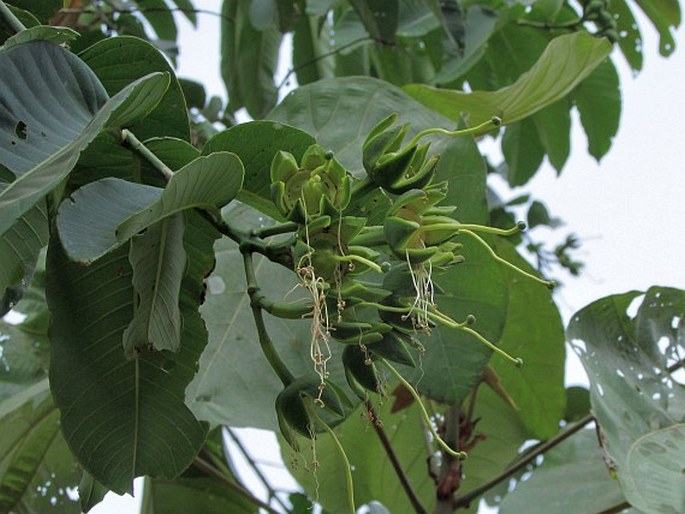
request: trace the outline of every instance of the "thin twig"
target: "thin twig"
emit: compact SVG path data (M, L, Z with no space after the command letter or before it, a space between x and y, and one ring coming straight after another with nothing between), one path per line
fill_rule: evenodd
M285 85L292 74L305 67L313 64L325 58L336 54L350 47L366 41L375 41L371 36L364 36L327 52L321 54L292 68L290 68L279 84L276 87L277 92Z
M225 429L228 435L232 440L267 491L270 498L272 498L280 504L286 511L289 509L281 499L277 495L275 490L258 467L257 464L245 447L233 431L233 430L227 427Z
M454 505L455 510L458 508L467 506L475 499L491 488L510 477L533 461L539 456L580 430L595 419L591 413L581 419L564 432L561 433L537 447L530 453L521 460L486 483L463 496L457 499ZM685 360L681 360L668 367L665 374L670 374L679 369L685 366Z
M365 400L364 405L367 411L371 423L386 453L409 500L417 514L427 514L426 510L421 503L408 478L382 426L378 416L369 400Z
M203 471L213 478L214 478L226 485L230 489L249 501L249 502L271 514L282 514L269 505L254 496L240 484L234 481L232 478L227 476L208 462L198 456L193 461L193 465L197 468Z
M455 510L462 507L466 507L474 500L491 488L510 477L525 467L539 456L577 432L594 420L593 414L588 414L567 430L550 439L537 447L522 459L483 485L460 497L455 501L454 506Z

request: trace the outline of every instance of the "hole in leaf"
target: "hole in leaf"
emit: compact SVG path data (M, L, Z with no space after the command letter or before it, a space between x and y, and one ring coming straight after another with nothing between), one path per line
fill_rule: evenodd
M21 121L19 121L15 126L15 134L18 138L22 140L26 140L27 138L27 126L25 122Z

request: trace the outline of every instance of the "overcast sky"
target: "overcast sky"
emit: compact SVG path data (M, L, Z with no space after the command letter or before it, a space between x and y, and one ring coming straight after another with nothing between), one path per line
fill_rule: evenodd
M617 49L614 54L621 77L623 108L619 132L608 155L598 164L585 152L586 141L576 117L574 121L571 156L560 177L547 165L527 186L508 193L510 199L527 192L545 202L553 215L561 217L567 224L551 236L557 238L571 230L584 241L579 255L587 265L581 278L561 277L565 283L556 298L566 321L576 310L601 297L634 289L643 290L652 285L672 286L685 289L685 240L683 228L685 217L685 129L685 97L681 88L685 81L685 61L682 48L685 42L682 29L676 36L677 50L668 60L659 56L657 35L645 20L640 19L644 40L645 63L642 73L634 78ZM205 83L208 93L226 97L219 73L219 21L216 17L199 14L199 31L181 30L178 76L193 78ZM91 511L96 514L118 514L135 512L134 502L109 494L111 498ZM582 368L572 359L566 379L570 383L584 383ZM220 0L204 0L198 3L203 9L220 11Z

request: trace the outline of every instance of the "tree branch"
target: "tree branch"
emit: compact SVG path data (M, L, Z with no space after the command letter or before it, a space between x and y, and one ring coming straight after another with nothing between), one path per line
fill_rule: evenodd
M288 508L284 503L277 495L275 490L258 467L255 461L242 443L232 430L228 427L224 427L227 433L239 450L267 491L269 497L277 501L287 512Z
M533 461L539 456L560 443L583 428L595 419L592 414L588 414L567 430L541 444L522 459L512 466L481 486L460 497L455 501L454 506L455 510L462 507L468 507L472 501L480 496L488 490L510 477Z
M386 453L409 500L417 514L427 514L426 510L421 503L410 482L383 428L381 422L370 401L367 398L364 403L372 425Z
M254 496L240 484L236 482L230 477L227 476L211 464L200 457L195 457L192 465L201 470L222 483L230 489L256 506L266 511L271 514L281 514L269 505Z

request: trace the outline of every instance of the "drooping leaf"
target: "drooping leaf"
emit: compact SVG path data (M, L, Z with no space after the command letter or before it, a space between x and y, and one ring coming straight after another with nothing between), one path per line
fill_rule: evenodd
M314 138L299 129L278 123L266 121L257 121L238 125L217 134L207 142L203 148L203 156L220 151L226 151L234 153L239 157L245 168L245 175L244 186L238 194L237 198L241 201L276 219L282 219L282 215L275 206L271 198L270 189L271 184L270 167L274 156L280 150L291 153L295 158L299 162L306 149L315 142Z
M619 37L618 44L626 60L634 72L638 72L642 69L643 61L643 52L642 54L643 42L641 32L633 14L626 0L612 0L608 8L616 20Z
M582 430L545 454L543 464L533 470L532 475L517 484L515 489L504 497L500 505L500 513L505 514L566 514L572 503L574 512L602 512L625 501L616 481L612 478L603 461L595 430Z
M407 137L427 128L443 127L447 128L452 125L449 120L426 108L408 96L400 89L382 81L368 77L346 77L334 79L324 79L292 91L269 115L269 119L280 121L304 130L313 136L319 144L334 152L337 159L354 175L359 177L363 173L361 150L362 144L367 135L376 124L393 112L398 114L398 123L412 123Z
M139 6L142 14L153 29L159 39L169 41L175 42L177 35L177 29L173 14L164 0L136 0L137 5Z
M590 377L592 410L606 440L606 449L615 463L619 481L626 499L635 507L646 512L680 512L685 506L685 490L682 486L682 466L673 466L673 459L681 459L685 451L685 440L682 436L682 425L685 420L685 386L673 379L666 368L680 359L685 346L682 327L685 308L685 291L652 286L641 299L636 291L600 299L575 314L567 330L568 337ZM628 314L631 302L642 300L635 318Z
M144 209L160 198L163 189L113 178L106 178L80 188L61 204L57 217L57 226L62 244L70 259L85 263L92 262L119 245L116 236L116 227L131 215ZM90 220L88 224L81 223L85 216Z
M545 286L525 277L510 269L503 271L508 285L509 298L504 329L500 342L501 349L523 360L523 366L519 369L498 355L494 355L491 361L501 380L504 388L517 405L519 418L533 436L539 439L547 439L555 435L564 412L566 400L566 392L564 388L564 369L565 357L564 330L560 314L554 303L550 292ZM499 255L529 273L536 274L533 268L517 254L514 247L507 240L498 240L495 248Z
M578 32L573 34L560 36L553 40L533 67L513 84L497 91L489 92L477 91L470 93L433 88L425 85L409 85L404 87L405 91L421 103L449 118L455 120L462 114L466 115L471 126L475 126L488 120L493 116L500 116L505 124L509 124L529 116L566 95L598 65L604 60L611 50L611 46L606 40L595 38L584 32Z
M101 86L88 67L67 51L49 43L35 42L18 46L0 54L0 66L5 72L0 76L1 94L14 95L6 100L9 109L3 112L0 126L5 136L1 163L20 176L0 192L0 233L4 234L12 225L69 174L82 152L101 130L107 127L117 128L129 125L152 110L168 87L169 77L160 73L154 73L133 83L107 101ZM35 112L45 113L42 118L35 119ZM55 90L61 90L60 96L56 96ZM64 117L52 113L64 112ZM32 76L41 78L32 81Z
M0 440L0 512L43 512L60 507L60 512L71 513L80 513L79 505L69 497L66 490L67 486L74 486L78 480L79 472L59 432L59 414L52 401L47 378L7 399L0 403L0 432L4 436Z
M349 0L363 24L366 30L373 39L387 43L392 42L398 27L399 19L399 5L401 3L397 0Z
M570 140L571 118L569 112L570 103L561 99L532 115L531 119L536 127L539 139L544 149L550 163L558 173L560 173L570 154Z
M47 375L49 360L49 348L47 340L47 333L34 333L21 325L12 325L0 319L0 381L10 383L29 385L41 379Z
M85 513L89 512L93 507L101 502L109 491L106 487L96 480L86 471L84 471L80 482L78 488L79 499L81 510Z
M588 152L599 161L610 149L612 141L618 130L621 110L621 95L617 70L610 60L606 60L595 69L574 91L572 96L580 115L580 119L588 140Z
M275 104L278 98L274 77L282 35L275 24L270 25L263 30L256 29L250 21L250 12L252 1L226 0L222 4L221 47L221 73L228 92L230 109L234 112L244 106L252 117L256 119L263 118Z
M320 57L326 52L326 47L317 29L317 17L301 14L294 28L293 41L293 68L295 71L298 85L305 85L325 77L330 77L332 74L332 59Z
M158 199L142 211L134 214L119 224L116 235L119 242L125 241L137 233L166 217L187 209L198 208L216 212L233 199L241 188L243 183L244 171L242 164L236 155L226 152L217 152L199 157L175 173Z
M62 203L56 220L62 243L70 258L82 262L93 261L132 237L137 233L169 216L187 209L198 208L216 210L233 199L242 185L243 175L242 165L235 155L225 152L217 152L206 156L198 157L176 172L164 189L129 182L114 178L107 178L87 185L75 192L71 199ZM80 222L86 214L92 222L86 225Z
M125 353L130 357L141 349L151 346L158 351L167 350L177 352L181 344L181 329L182 319L179 304L179 295L186 264L186 256L183 246L184 221L182 213L178 213L151 226L142 234L133 238L131 244L129 258L133 271L133 284L136 296L133 318L123 335Z
M680 3L676 0L635 0L645 14L659 33L660 37L659 49L662 56L666 57L672 54L675 49L675 42L671 30L676 28L680 25L681 19Z
M538 132L533 121L528 118L507 126L502 139L502 150L506 161L505 176L511 187L523 185L529 181L540 166L544 159L545 151L543 146L538 137Z
M183 240L189 263L182 285L180 302L183 319L182 344L179 353L142 351L132 361L125 358L122 343L123 333L133 317L132 271L128 259L128 248L124 245L85 268L68 260L56 239L52 239L48 257L48 299L54 319L51 329L51 386L55 400L61 411L61 428L72 450L86 470L105 486L118 493L131 491L132 479L143 474L171 479L181 473L189 464L204 442L206 427L195 419L184 403L184 394L206 342L206 329L197 311L201 298L204 277L213 266L213 242L218 234L200 215L190 212L186 218L189 223Z

